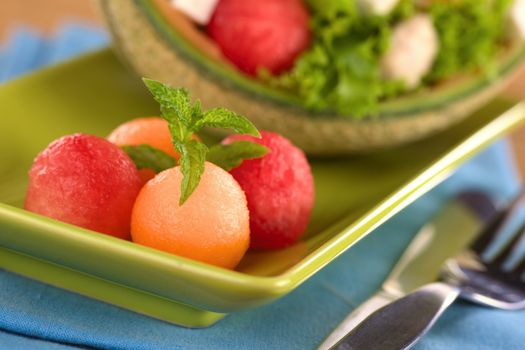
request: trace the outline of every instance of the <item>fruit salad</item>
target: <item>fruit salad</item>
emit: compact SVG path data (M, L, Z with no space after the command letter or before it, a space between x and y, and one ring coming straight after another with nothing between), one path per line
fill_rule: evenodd
M494 76L494 68L499 56L516 42L522 45L525 40L525 0L314 0L173 0L172 6L192 20L216 45L226 60L244 74L263 83L298 97L304 106L311 111L331 111L343 116L361 118L376 114L380 103L414 91L439 85L466 73L473 73L490 78Z
M160 106L160 117L146 117L134 119L116 127L107 138L79 133L62 137L54 141L36 157L29 173L29 182L25 202L25 209L61 221L163 251L229 269L235 268L248 249L277 249L293 245L305 231L313 207L314 185L309 163L303 152L281 135L258 130L244 117L226 109L219 108L203 111L199 101L193 102L185 89L174 88L157 81L144 79L145 84ZM205 144L196 134L204 128L226 128L236 133L215 144Z

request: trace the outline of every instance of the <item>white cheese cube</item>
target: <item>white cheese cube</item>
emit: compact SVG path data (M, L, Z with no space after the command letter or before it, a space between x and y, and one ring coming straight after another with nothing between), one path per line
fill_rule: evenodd
M186 15L199 24L203 25L207 25L214 11L219 0L171 0L172 6L176 8Z
M413 88L417 86L422 78L431 68L438 51L438 35L429 15L419 14L396 25L393 30L389 48L381 61L381 69L383 74L386 78L403 80L408 88Z
M512 37L517 37L522 40L525 40L525 0L515 0L511 6L508 14L509 20L510 30Z

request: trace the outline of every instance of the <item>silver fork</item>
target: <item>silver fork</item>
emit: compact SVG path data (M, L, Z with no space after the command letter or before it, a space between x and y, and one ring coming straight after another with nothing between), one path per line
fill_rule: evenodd
M471 244L469 249L445 263L442 275L442 281L427 285L404 297L376 311L355 328L335 345L331 349L359 350L363 349L386 350L409 349L426 333L443 313L458 297L483 305L506 310L517 310L525 308L525 281L523 275L525 271L525 258L508 269L506 264L515 251L519 242L525 234L525 223L495 255L490 258L486 256L494 242L498 241L525 196L525 188L518 195L485 227L476 240Z

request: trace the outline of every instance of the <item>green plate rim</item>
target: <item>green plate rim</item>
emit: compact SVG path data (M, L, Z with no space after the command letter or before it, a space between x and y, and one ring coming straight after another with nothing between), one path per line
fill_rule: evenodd
M448 176L462 162L502 135L525 121L525 102L521 102L486 124L454 146L450 146L450 150L421 171L366 213L352 223L345 222L336 224L338 233L316 249L291 268L278 275L267 277L253 275L224 269L166 253L132 243L43 217L0 202L0 222L4 220L16 225L23 225L27 223L38 228L41 236L51 232L56 240L62 237L81 245L87 243L93 249L100 247L108 250L113 249L120 254L126 254L133 258L139 257L165 271L170 271L194 281L203 278L219 291L249 292L251 298L261 298L259 305L280 297L295 288L352 246L376 227ZM101 51L28 75L3 86L0 89L8 88L30 81L43 75L52 75L57 70L92 59L96 55L101 55ZM237 310L233 309L209 309L218 312L227 312ZM28 253L20 249L20 253Z

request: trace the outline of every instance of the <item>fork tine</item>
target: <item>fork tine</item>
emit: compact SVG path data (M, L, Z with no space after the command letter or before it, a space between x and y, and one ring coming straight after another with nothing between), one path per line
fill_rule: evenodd
M520 279L522 274L525 273L525 258L524 256L521 260L510 272L513 275L518 279Z
M471 245L471 249L479 255L481 256L486 249L494 242L502 231L502 230L514 213L525 196L525 187L522 187L519 192L518 195L513 198L509 205L498 212L490 223L485 226L476 240Z
M521 240L522 237L525 230L525 222L520 228L520 229L515 232L513 237L509 240L501 250L497 252L497 253L490 262L490 265L499 268L508 258L514 250Z

